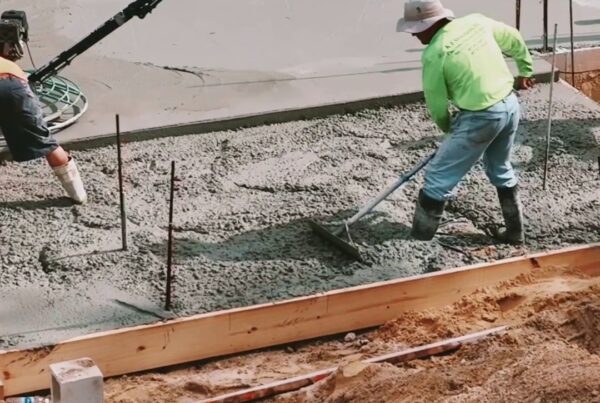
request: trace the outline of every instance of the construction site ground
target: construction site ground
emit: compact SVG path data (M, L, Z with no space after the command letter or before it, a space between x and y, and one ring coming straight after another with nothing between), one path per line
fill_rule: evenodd
M90 195L88 205L76 206L66 199L45 165L38 161L25 164L5 163L0 181L0 242L3 252L0 256L0 321L2 325L0 348L20 348L44 344L87 333L155 321L162 317L187 315L290 298L343 287L402 277L561 247L599 241L600 209L599 173L597 164L600 110L596 104L562 83L555 87L555 110L547 191L542 190L548 92L549 84L521 94L523 117L513 158L520 173L527 228L527 244L518 248L497 244L486 235L486 228L502 222L494 188L487 181L480 165L466 178L446 210L446 224L431 243L410 240L409 229L421 177L390 197L374 214L351 229L352 237L363 252L365 263L354 262L313 236L305 222L310 217L327 224L340 222L396 178L436 149L441 138L420 103L308 121L128 144L123 149L129 237L129 251L121 251L116 149L111 147L75 153ZM177 161L177 189L175 199L174 309L170 314L161 310L164 301L170 161Z
M402 174L435 150L442 139L420 103L282 124L125 144L123 152L130 250L121 251L116 146L74 152L90 197L88 204L76 207L66 197L44 162L0 162L0 350L44 345L85 334L200 313L284 299L569 246L600 241L600 106L561 82L554 87L554 107L547 190L542 190L549 84L519 94L524 112L513 159L520 176L528 242L519 248L496 243L487 234L490 227L502 222L497 197L479 164L465 179L447 208L442 229L432 242L411 241L409 232L421 176L393 196L350 232L366 261L354 262L315 237L305 222L310 217L333 227ZM375 331L306 343L106 381L106 402L189 402L337 365L343 368L323 382L272 401L285 402L480 401L600 401L600 279L558 266L478 291L443 309L406 313ZM410 36L393 33L402 3L335 0L315 16L315 2L264 2L264 8L214 0L167 2L144 22L128 26L80 58L64 74L84 87L92 108L77 124L57 136L62 142L113 132L114 113L122 114L123 130L130 130L419 91L421 47ZM130 0L41 2L32 0L5 0L4 8L27 9L32 21L32 47L38 66L89 32ZM506 333L464 347L456 353L394 366L387 364L360 365L360 359L504 324L512 326ZM174 309L164 311L170 161L176 161L174 289ZM579 1L575 9L577 47L597 41L598 10L590 1ZM514 9L488 1L477 10L513 24ZM589 96L597 96L597 67L578 74L575 80ZM565 5L553 9L549 19L561 22L560 46L568 45ZM541 22L521 27L529 47L540 46ZM523 5L523 21L542 20L539 1ZM448 0L459 16L473 11L473 2ZM344 29L331 31L332 20L344 21Z
M375 331L309 343L302 343L215 361L198 363L192 366L112 379L105 384L106 403L171 402L191 402L332 367L339 366L338 370L326 379L304 389L264 401L284 403L317 402L539 402L600 402L600 278L587 276L577 270L556 267L537 271L534 275L523 275L493 287L482 288L445 308L403 314ZM509 331L463 347L455 353L414 360L398 366L387 364L361 364L362 359L466 334L499 325L510 325Z

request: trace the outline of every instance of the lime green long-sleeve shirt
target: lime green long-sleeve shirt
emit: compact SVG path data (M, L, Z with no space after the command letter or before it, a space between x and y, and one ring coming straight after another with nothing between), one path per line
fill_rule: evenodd
M472 14L452 21L438 31L422 55L424 92L427 106L434 121L443 132L450 131L451 120L448 108L450 101L460 109L474 111L486 109L506 97L513 88L514 79L502 54L505 53L516 61L520 76L530 77L533 73L531 56L520 33L512 27L479 14Z

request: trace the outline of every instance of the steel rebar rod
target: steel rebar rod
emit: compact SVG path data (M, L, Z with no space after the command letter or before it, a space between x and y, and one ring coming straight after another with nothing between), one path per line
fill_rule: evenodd
M519 30L520 30L521 12L521 0L516 0L516 29Z
M548 50L548 0L543 0L543 52L547 52Z
M135 16L141 19L154 10L162 0L135 0L120 12L108 20L94 31L77 43L57 56L47 64L37 69L29 75L28 79L31 84L42 82L56 75L61 70L70 64L77 57L109 35Z
M116 127L118 166L119 191L120 199L121 226L122 240L122 251L128 251L127 238L127 227L126 204L124 195L123 178L123 172L122 153L121 144L120 121L120 117L117 113L116 118Z
M573 0L569 0L570 16L570 31L571 53L571 71L572 81L571 83L574 88L575 86L575 64L574 47L574 43L573 12Z
M172 290L171 292L172 284L172 265L173 243L173 209L174 199L175 177L175 161L171 161L171 183L170 190L169 213L168 236L167 265L166 287L165 310L171 310Z
M550 90L548 110L547 130L546 141L546 148L544 164L543 189L546 190L548 168L548 164L550 148L551 129L552 115L553 90L555 78L555 59L556 53L557 31L557 24L555 24L554 29L553 51L552 56L552 66L551 75Z

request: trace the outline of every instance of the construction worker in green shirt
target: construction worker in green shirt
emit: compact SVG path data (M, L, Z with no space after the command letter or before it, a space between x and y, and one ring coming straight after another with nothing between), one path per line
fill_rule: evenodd
M483 157L487 177L496 188L505 222L505 231L495 231L495 237L504 242L518 244L524 241L523 215L518 193L517 180L510 158L515 135L519 122L519 102L512 88L527 89L533 87L532 70L532 59L520 34L516 29L479 14L473 14L457 18L437 0L425 1L410 1L405 4L404 17L398 22L397 31L410 33L427 46L422 55L424 95L428 109L437 126L447 135L426 170L425 183L419 194L414 217L411 235L418 240L429 240L433 238L438 228L447 200L456 186L478 160ZM503 52L515 59L520 75L514 79L503 57ZM459 111L453 118L449 111L450 101Z

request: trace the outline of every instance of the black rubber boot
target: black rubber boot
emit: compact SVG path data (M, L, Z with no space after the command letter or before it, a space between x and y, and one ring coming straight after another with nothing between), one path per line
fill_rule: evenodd
M497 191L504 219L506 229L503 231L496 231L495 238L503 242L514 244L522 244L524 241L524 231L522 210L518 192L518 185L511 188L497 188Z
M437 231L444 211L445 201L439 201L426 196L422 190L420 190L418 201L417 200L411 235L412 237L418 240L431 240Z

